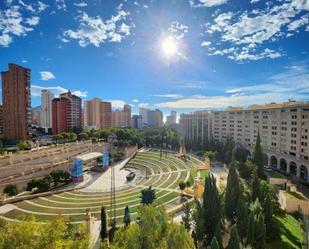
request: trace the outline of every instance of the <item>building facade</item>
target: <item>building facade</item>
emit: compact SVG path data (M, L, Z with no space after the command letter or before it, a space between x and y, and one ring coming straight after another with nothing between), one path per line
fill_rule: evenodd
M156 128L164 126L163 125L163 113L158 109L154 110L149 110L147 116L148 114L148 127Z
M308 180L309 162L309 103L296 102L291 101L279 104L253 105L248 107L248 109L236 108L231 108L225 111L217 111L213 112L212 126L213 132L213 138L218 141L223 141L230 137L237 143L240 143L252 151L255 145L257 134L260 133L263 149L268 157L268 163L272 166L298 177Z
M69 92L61 94L58 98L54 98L52 101L52 133L57 134L63 132L69 132L75 129L81 129L81 123L82 119L81 114L81 100L78 96L74 95L69 91Z
M31 99L30 86L31 70L27 68L22 67L15 64L9 64L9 70L1 73L2 77L2 92L3 114L3 138L6 140L10 140L14 141L21 140L28 140L30 137L31 115Z
M41 91L41 101L40 120L40 126L46 130L44 131L48 131L48 129L52 127L52 101L54 97L54 94L53 94L49 91L45 89Z
M210 137L211 133L211 114L207 111L198 111L188 114L181 114L179 120L179 131L182 135L186 142L187 141L194 142L198 142L204 141Z
M141 115L133 115L131 119L131 127L135 129L142 129L143 127L143 120Z
M171 114L170 115L166 117L166 121L165 125L171 127L175 127L175 126L177 123L177 115L176 111L171 111Z
M84 123L84 127L89 128L102 129L107 128L111 128L112 126L112 106L110 102L105 102L100 99L96 98L95 98L91 100L85 100L84 103L83 119Z
M140 107L139 110L139 115L143 116L142 117L142 121L143 127L147 127L148 125L148 113L150 110L146 108L142 107Z
M112 127L130 127L131 125L131 106L126 104L122 110L113 110L112 115Z

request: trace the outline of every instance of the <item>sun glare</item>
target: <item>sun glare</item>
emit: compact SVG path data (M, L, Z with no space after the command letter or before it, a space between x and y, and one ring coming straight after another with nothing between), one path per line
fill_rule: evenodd
M177 55L178 51L178 46L177 42L174 38L170 37L168 37L163 40L162 40L161 44L161 48L163 53L165 57L170 58L176 55Z

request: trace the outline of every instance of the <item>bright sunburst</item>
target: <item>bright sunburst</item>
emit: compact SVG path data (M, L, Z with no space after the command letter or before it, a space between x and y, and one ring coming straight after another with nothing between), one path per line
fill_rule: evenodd
M178 53L178 45L177 40L172 37L167 37L161 41L161 49L163 54L167 59L171 59L171 58L176 56Z

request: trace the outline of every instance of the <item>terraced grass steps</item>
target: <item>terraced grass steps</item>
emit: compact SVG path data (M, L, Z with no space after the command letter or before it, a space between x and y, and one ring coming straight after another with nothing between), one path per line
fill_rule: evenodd
M137 218L137 212L140 205L140 191L151 186L156 190L157 199L154 205L164 205L167 209L180 204L180 192L178 188L179 181L185 181L196 174L196 167L202 162L192 157L186 161L179 158L172 152L164 153L160 159L160 152L156 150L151 150L146 152L140 152L125 165L125 169L139 169L143 172L148 171L147 176L142 177L123 188L116 189L116 220L118 224L123 222L124 207L129 206L132 221ZM84 222L85 210L89 209L92 215L99 219L102 205L106 207L107 213L110 212L110 191L100 192L86 192L82 189L74 191L70 191L32 199L15 203L16 209L10 211L3 215L4 217L15 220L33 217L39 222L45 222L60 214L67 218L72 223Z

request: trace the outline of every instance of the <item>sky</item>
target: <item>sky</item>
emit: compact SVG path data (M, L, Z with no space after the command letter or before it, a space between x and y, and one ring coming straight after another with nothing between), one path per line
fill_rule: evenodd
M15 63L31 69L31 84L32 106L40 106L40 91L47 88L56 94L69 90L86 100L97 97L111 102L115 108L121 108L125 102L132 105L134 114L138 112L138 107L159 108L166 114L173 110L182 113L202 109L223 109L229 106L244 106L274 102L281 102L290 99L309 102L309 0L279 0L275 1L253 0L121 0L42 0L38 1L22 0L0 0L0 71L6 71L9 63Z

